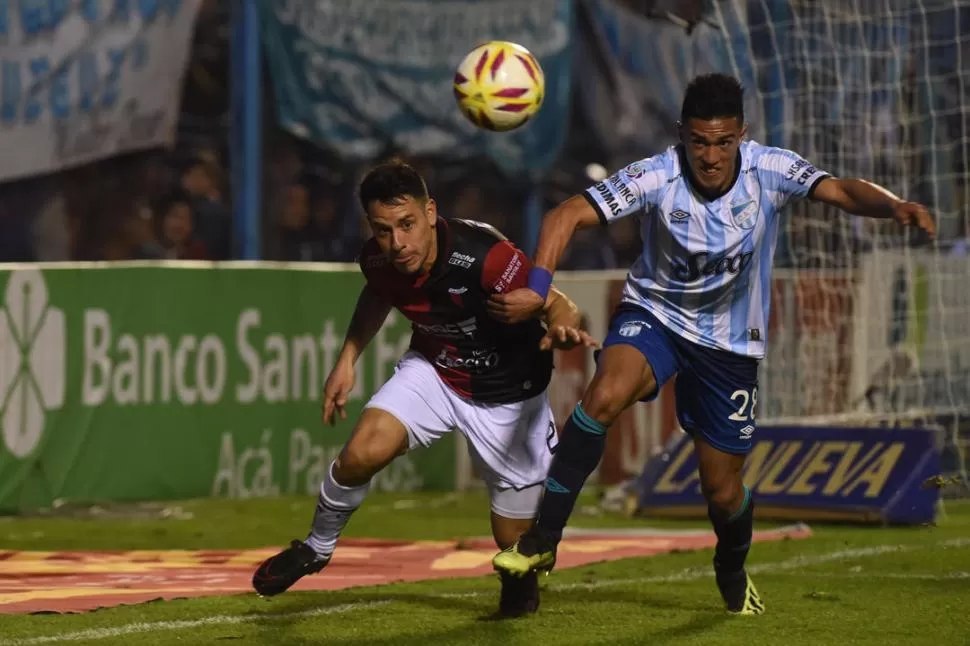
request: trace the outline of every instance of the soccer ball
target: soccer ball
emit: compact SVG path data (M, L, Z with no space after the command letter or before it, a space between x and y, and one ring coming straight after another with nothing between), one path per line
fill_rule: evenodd
M517 44L505 41L491 41L477 47L467 54L458 66L454 80L454 95L463 114L476 126L493 131L510 131L524 124L536 114L541 107L545 92L544 75L540 64L528 49Z

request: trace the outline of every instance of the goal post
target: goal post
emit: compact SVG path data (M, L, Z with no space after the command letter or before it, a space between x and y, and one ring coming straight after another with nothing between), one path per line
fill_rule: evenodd
M723 0L713 5L736 74L757 97L765 122L751 124L750 135L763 143L792 149L835 176L872 179L906 199L922 202L932 210L939 228L936 240L930 241L894 222L856 218L814 203L801 202L788 212L779 242L773 296L773 326L763 370L762 419L854 421L906 425L919 418L948 429L947 464L966 479L965 453L970 432L970 260L967 250L970 223L970 0Z

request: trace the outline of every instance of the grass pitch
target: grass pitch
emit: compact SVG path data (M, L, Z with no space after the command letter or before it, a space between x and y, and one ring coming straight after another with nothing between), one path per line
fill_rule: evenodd
M295 644L425 646L429 644L564 645L606 644L792 646L811 645L970 645L970 503L950 501L936 526L916 528L865 528L813 526L814 538L755 545L748 563L768 610L758 618L729 617L723 612L710 572L711 551L618 561L556 572L544 579L542 606L537 616L511 621L493 620L498 588L495 576L392 585L331 592L290 592L267 601L252 594L127 606L78 615L0 615L0 646L47 644ZM289 539L305 535L315 501L310 498L269 500L185 502L159 509L110 511L44 518L0 518L0 549L225 549L285 545ZM346 535L406 539L441 539L488 535L487 502L483 492L460 495L372 495L351 521ZM572 525L590 527L654 526L705 527L704 522L669 522L577 513Z

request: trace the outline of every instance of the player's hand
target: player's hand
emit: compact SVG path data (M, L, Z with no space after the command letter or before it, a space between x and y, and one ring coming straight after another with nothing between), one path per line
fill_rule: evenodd
M507 293L492 295L486 305L489 313L493 318L503 323L510 324L519 323L534 318L542 313L545 303L541 296L531 289L527 288L520 288Z
M895 205L893 214L896 220L905 225L914 226L926 232L930 238L935 237L935 223L927 208L918 203L905 201L900 201Z
M353 364L339 360L325 383L323 402L322 417L323 424L336 425L338 416L342 420L347 418L345 406L356 382L356 374Z
M553 349L568 350L580 346L592 348L599 348L598 342L585 331L573 327L565 326L551 326L547 331L545 336L539 341L539 349L545 351Z

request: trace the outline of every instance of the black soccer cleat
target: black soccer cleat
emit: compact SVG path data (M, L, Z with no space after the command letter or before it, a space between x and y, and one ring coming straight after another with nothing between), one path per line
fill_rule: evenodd
M716 582L729 614L742 615L760 615L764 613L765 606L758 592L744 569L733 573L724 573L716 572Z
M304 576L317 573L329 563L330 557L322 558L317 555L314 550L300 540L293 540L288 548L267 559L258 567L253 576L252 582L254 590L261 596L268 597L283 593Z
M504 572L500 572L501 586L499 609L499 616L506 618L514 618L534 613L539 609L539 587L537 574L533 571L522 577L515 576Z

